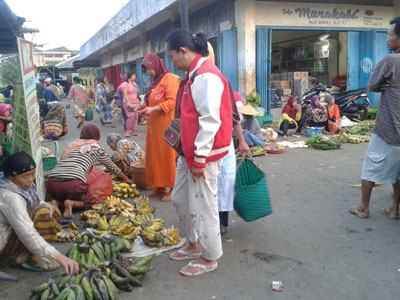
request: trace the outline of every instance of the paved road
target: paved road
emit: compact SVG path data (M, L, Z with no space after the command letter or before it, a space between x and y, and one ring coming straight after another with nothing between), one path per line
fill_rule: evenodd
M310 149L290 149L280 155L269 155L258 159L267 175L274 211L272 215L252 223L245 223L236 214L232 212L228 232L223 238L224 255L219 261L219 267L216 272L196 278L187 278L179 275L178 270L186 263L171 261L165 253L154 260L156 270L146 275L144 286L129 293L121 293L118 299L317 299L399 299L400 259L398 255L399 247L400 224L380 214L380 208L387 206L391 200L391 186L377 187L372 197L370 220L362 220L348 213L348 207L359 202L360 190L347 185L359 183L360 168L367 144L351 145L346 143L341 150L324 152ZM26 299L32 287L46 279L49 273L30 273L5 267L3 270L17 276L21 280L17 283L0 283L0 299ZM170 203L163 203L157 199L151 201L156 207L157 215L165 219L167 225L178 224L175 211ZM60 141L61 146L77 136L76 122L69 117L71 133ZM284 287L281 293L273 292L270 288L272 280L282 280ZM123 131L119 128L102 128L102 143L105 147L105 137L108 132ZM56 244L57 248L66 253L69 244ZM136 140L144 147L144 135ZM144 133L146 127L140 126L138 131ZM99 125L98 119L92 123Z

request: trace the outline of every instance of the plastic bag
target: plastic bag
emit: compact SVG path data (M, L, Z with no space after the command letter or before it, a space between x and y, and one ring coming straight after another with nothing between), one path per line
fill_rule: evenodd
M100 203L106 200L107 196L112 195L113 191L112 179L110 175L106 173L99 171L96 167L92 167L92 169L86 174L87 183L89 187L89 191L93 199L96 203Z

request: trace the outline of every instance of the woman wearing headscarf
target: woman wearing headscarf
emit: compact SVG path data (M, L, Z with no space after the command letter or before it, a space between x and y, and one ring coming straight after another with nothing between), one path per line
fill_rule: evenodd
M66 146L56 167L50 174L47 185L47 189L51 196L58 202L62 202L64 206L64 212L63 216L66 221L73 218L72 212L72 208L78 208L89 209L94 203L91 195L88 189L88 185L86 181L86 175L95 164L99 163L105 166L111 173L115 174L125 182L130 184L132 183L126 175L113 163L108 155L103 148L99 146L100 134L100 129L93 125L85 125L81 132L80 139L74 141Z
M103 125L111 125L113 122L112 108L114 104L112 93L112 87L108 80L107 76L104 75L97 78L96 94L97 102L99 106L100 120Z
M164 63L156 54L150 53L144 57L142 64L146 69L152 79L152 83L146 92L145 99L145 107L143 110L143 114L148 116L146 135L146 179L147 185L152 185L157 188L148 196L153 197L162 196L161 201L171 201L171 192L174 185L176 169L175 159L176 153L164 140L164 133L174 117L176 95L179 85L179 78L173 74L165 67Z
M335 134L339 134L343 131L340 125L340 113L338 105L335 104L335 99L332 95L328 95L325 97L325 101L327 104L326 108L328 119L328 129L330 133Z
M320 101L320 96L316 95L314 95L311 99L310 104L307 109L306 112L306 125L312 127L324 127L325 130L328 130L327 115L326 110L321 106Z
M138 99L139 88L135 81L136 79L136 73L130 70L127 75L127 82L122 83L121 87L123 94L123 98L122 105L124 109L126 115L126 119L125 130L126 137L130 137L131 134L135 136L137 135L138 117L138 111L140 107L140 103Z
M64 105L60 102L41 102L39 105L39 111L41 119L41 125L46 139L55 139L68 133L67 119Z
M70 88L68 98L73 104L74 106L74 117L77 119L78 123L77 128L79 128L84 125L85 117L86 110L88 102L88 99L85 87L81 84L81 80L79 77L75 76L73 79L74 85Z
M132 172L131 168L130 163L138 160L145 160L145 153L137 143L129 141L126 139L122 139L119 134L111 133L107 136L107 143L111 149L115 151L114 155L110 158L128 177Z
M54 269L60 265L62 265L67 273L77 273L79 268L77 263L63 255L47 242L56 240L56 233L61 230L60 220L61 216L59 210L48 203L41 203L37 193L33 186L32 187L35 177L36 166L34 160L27 154L23 152L19 152L11 155L4 163L4 176L0 178L0 261L3 262L8 258L15 256L14 263L26 269L34 271L49 271Z
M122 86L126 81L127 83L127 75L124 75L122 78L122 83L117 87L116 92L114 96L114 98L118 104L121 110L121 115L123 119L124 131L126 128L127 115L123 105L123 97Z
M301 119L301 107L298 103L298 98L294 96L290 96L288 102L284 107L281 114L279 124L278 122L278 127L282 132L283 137L287 139L287 133L288 129L296 129L297 134L301 133L303 125L303 123Z

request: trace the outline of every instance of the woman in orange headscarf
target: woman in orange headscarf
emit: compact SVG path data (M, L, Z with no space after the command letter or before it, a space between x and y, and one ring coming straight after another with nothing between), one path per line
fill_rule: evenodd
M153 185L156 189L148 196L153 197L161 196L162 201L171 201L171 192L174 185L176 169L175 159L176 153L164 140L163 136L166 129L170 124L174 116L176 95L179 85L179 77L173 74L165 67L164 63L156 54L150 53L144 57L142 64L152 79L152 85L146 90L145 101L145 107L141 113L148 116L146 136L146 179L147 185Z

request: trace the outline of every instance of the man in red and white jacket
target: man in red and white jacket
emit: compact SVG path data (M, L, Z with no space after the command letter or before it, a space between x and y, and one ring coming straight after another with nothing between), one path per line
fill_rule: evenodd
M231 141L233 125L229 83L216 66L210 61L198 54L188 66L187 76L181 83L177 99L177 107L181 104L181 137L183 152L179 155L175 185L173 190L172 199L189 240L189 246L185 249L172 253L170 257L174 260L197 258L179 271L182 275L195 276L215 270L217 266L216 260L222 256L222 249L217 198L217 179L224 156L228 153ZM182 59L181 52L167 51L177 67ZM181 51L186 55L186 48Z

